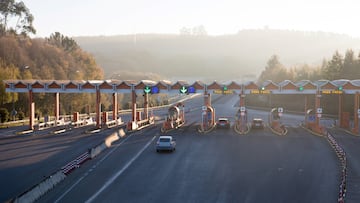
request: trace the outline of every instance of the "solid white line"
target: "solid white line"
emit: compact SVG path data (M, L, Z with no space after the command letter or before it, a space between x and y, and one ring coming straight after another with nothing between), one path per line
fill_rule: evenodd
M94 165L94 166L90 168L86 174L79 179L67 190L59 197L56 199L54 203L58 203L60 201L75 187L88 175L89 175L92 170L102 162L111 154L112 154L114 150L115 150L120 146L134 134L131 134L123 140L115 147L109 152L100 160L95 164Z
M141 154L153 141L156 137L155 135L137 154L119 171L106 182L99 190L86 201L84 202L88 203L93 202L100 194L101 193L106 189L130 166Z

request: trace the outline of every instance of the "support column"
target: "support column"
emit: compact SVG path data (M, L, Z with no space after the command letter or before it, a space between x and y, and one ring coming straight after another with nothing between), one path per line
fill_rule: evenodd
M56 121L59 120L59 104L60 106L59 101L59 93L55 93L54 95L55 103L54 113L55 119L55 126L57 123Z
M117 120L118 114L118 100L117 93L113 93L112 98L113 107L112 112L113 110L112 114L113 112L112 116L113 114L113 120Z
M96 95L96 108L95 106L96 110L96 128L100 128L101 126L101 96L99 88L97 86Z
M240 107L245 107L245 94L243 94L243 91L240 95Z
M136 116L136 94L134 89L132 92L132 122L136 122L137 118L136 120L137 117Z
M338 113L338 117L339 121L338 123L339 127L345 127L341 124L343 124L342 120L343 120L342 116L343 110L342 112L343 100L343 94L339 94L339 100Z
M306 120L307 114L307 110L309 109L308 106L308 95L305 95L304 102L304 107L305 105L304 110L304 114Z
M29 90L29 129L32 130L34 129L35 111L35 103L33 101L33 94L32 90Z
M204 106L211 106L211 96L206 90L204 93Z
M317 91L315 98L315 111L317 111L318 108L320 108L320 103L321 95L320 91ZM315 128L318 130L319 129L320 131L320 118L318 113L316 112L315 124Z
M212 94L208 93L208 102L207 102L209 106L212 106L211 99L211 95Z
M144 93L144 118L146 121L149 117L148 108L149 108L148 99L149 97L147 93Z
M353 132L357 134L359 133L359 116L358 112L359 106L359 100L360 94L357 92L354 96L354 125Z

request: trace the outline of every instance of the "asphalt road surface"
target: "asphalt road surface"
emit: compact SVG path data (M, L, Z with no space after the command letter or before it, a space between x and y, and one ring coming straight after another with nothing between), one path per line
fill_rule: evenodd
M0 130L0 202L6 201L19 195L38 183L46 177L59 170L63 166L91 148L95 146L101 142L116 129L109 129L103 130L99 133L89 134L84 133L89 127L75 129L59 134L52 134L53 129L49 129L29 134L21 135L15 135L18 132L28 128L25 126L1 129ZM195 97L192 101L188 102L190 108L194 108L199 106L203 99L199 97ZM155 114L162 118L167 111L167 108L154 110ZM127 121L132 118L130 114L123 115L123 121ZM190 96L185 96L178 99L186 99Z
M155 143L160 133L160 125L156 126L133 133L120 140L108 150L76 170L54 189L44 196L38 202L324 202L337 202L340 174L338 160L333 150L324 138L315 136L298 127L290 127L288 136L276 136L269 129L252 131L247 135L238 135L232 130L215 130L207 134L198 133L197 126L201 114L200 110L193 110L186 114L187 126L170 132L177 140L177 147L175 153L155 153ZM213 105L218 116L234 117L236 109L233 104L237 102L237 96L226 96L217 98ZM256 116L266 116L265 113Z
M342 130L336 129L331 129L328 131L332 134L339 144L343 148L346 153L348 169L347 172L348 173L347 178L346 202L352 203L356 203L360 202L360 137L352 135L346 133Z
M112 131L108 130L101 133L93 134L85 134L83 129L76 129L65 133L56 135L50 134L36 134L16 136L6 136L0 139L0 195L0 202L3 202L12 198L20 194L39 182L45 177L50 175L75 158L86 151L89 148L101 142Z

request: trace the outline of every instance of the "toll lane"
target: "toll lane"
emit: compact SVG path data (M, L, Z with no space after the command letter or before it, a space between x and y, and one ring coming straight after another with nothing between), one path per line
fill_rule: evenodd
M0 202L8 200L20 194L41 181L45 177L58 170L63 166L84 152L98 144L114 131L112 129L106 129L99 133L91 134L84 133L85 129L81 128L76 129L55 135L51 133L51 129L40 131L34 133L19 136L14 134L15 131L24 127L16 127L18 128L0 129L0 151L1 155L0 160L0 188L2 192L0 194ZM193 109L200 108L199 104L204 100L198 96L186 102L189 108ZM154 110L155 115L162 115L166 111L165 109ZM126 117L122 120L128 121ZM187 99L187 96L182 99Z
M199 134L196 125L181 128L170 133L177 139L177 147L175 153L156 153L154 137L159 131L159 126L141 131L118 143L118 147L112 147L109 155L103 155L95 160L86 163L82 169L72 174L58 187L42 198L39 202L67 202L71 201L80 202L152 202L296 202L337 202L339 170L337 157L325 139L310 134L305 130L298 128L290 129L287 136L278 136L271 133L268 129L252 131L247 135L241 136L230 130L223 130L217 129L207 134ZM187 113L187 125L195 122L200 116L201 110ZM217 106L217 114L226 115L234 109L226 104L227 108L221 109Z

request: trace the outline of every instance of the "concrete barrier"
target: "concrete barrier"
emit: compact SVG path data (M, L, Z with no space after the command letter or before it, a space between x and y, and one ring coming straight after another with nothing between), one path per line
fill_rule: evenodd
M93 159L94 158L107 148L106 144L104 143L106 142L102 143L91 149L90 154L91 159Z
M119 130L115 132L109 136L105 139L105 144L107 147L111 147L111 144L116 141L120 139L120 138L125 136L125 133L123 129L119 129Z
M16 203L29 203L34 202L47 192L64 179L65 179L66 175L61 172L63 171L59 171L54 174L48 177L40 183L21 195L17 197L14 201Z

